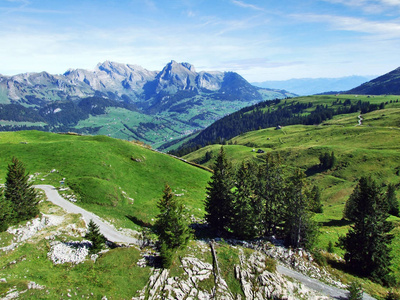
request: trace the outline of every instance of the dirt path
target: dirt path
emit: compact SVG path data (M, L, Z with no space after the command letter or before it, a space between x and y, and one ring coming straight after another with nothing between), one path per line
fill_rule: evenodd
M347 299L348 292L345 290L328 285L318 280L311 278L300 273L285 267L281 265L277 265L277 271L282 274L289 277L293 278L301 282L302 284L311 289L317 291L330 297L333 299ZM364 293L363 298L365 300L376 300L376 299L367 294Z
M35 188L42 189L45 193L49 201L61 207L69 213L81 214L87 225L91 219L99 226L101 232L109 241L121 243L126 243L139 244L138 239L127 236L119 232L111 226L105 223L96 215L74 204L60 196L56 188L52 186L48 185L36 185Z
M362 124L363 119L361 115L361 113L358 117L358 124L355 126L361 126Z

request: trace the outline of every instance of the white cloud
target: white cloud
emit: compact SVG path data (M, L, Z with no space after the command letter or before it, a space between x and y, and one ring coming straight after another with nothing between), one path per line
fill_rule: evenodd
M365 12L371 14L379 14L385 12L392 13L393 8L396 7L400 10L400 0L323 0L326 2L338 4L341 4L349 7L353 7L357 9L360 9Z
M400 38L400 22L390 21L385 22L383 21L372 21L361 18L350 17L331 15L327 15L307 14L305 15L292 15L295 17L310 22L326 23L331 25L333 30L340 30L358 32L362 33L366 33L377 37L386 38Z
M232 3L238 6L245 8L249 8L254 10L263 11L264 11L264 9L258 6L244 2L244 1L235 0L231 0Z

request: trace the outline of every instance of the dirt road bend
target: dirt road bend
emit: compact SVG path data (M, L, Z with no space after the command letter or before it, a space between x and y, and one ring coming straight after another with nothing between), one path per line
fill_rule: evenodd
M120 243L139 244L138 240L135 238L127 236L117 231L116 229L102 221L98 216L74 204L60 196L60 195L55 187L48 185L35 185L34 188L42 189L45 193L49 201L61 207L69 213L81 214L87 225L91 219L98 225L101 232L109 241Z

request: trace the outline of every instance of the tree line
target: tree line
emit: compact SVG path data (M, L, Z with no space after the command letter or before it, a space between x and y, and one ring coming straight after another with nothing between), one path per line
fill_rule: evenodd
M319 124L324 121L330 119L335 115L353 113L359 111L364 113L384 108L384 104L379 105L360 100L354 103L349 100L342 103L335 102L330 106L317 104L316 106L313 102L305 103L293 102L287 103L287 100L276 99L271 101L265 101L249 107L244 108L221 119L215 122L201 132L176 150L169 152L176 156L183 156L200 148L210 144L223 143L230 139L243 133L259 129L279 126L285 126L298 124L309 125ZM311 107L315 109L310 112Z

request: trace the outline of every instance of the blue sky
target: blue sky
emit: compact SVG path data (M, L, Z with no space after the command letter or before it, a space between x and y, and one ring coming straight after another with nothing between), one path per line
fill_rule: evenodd
M160 70L171 60L191 63L199 70L236 71L250 81L279 80L298 78L337 77L355 75L381 75L400 66L400 0L280 0L171 0L167 1L141 0L0 0L0 74L11 75L26 72L46 71L55 74L60 74L71 68L93 69L100 62L107 60L140 65L149 70Z

